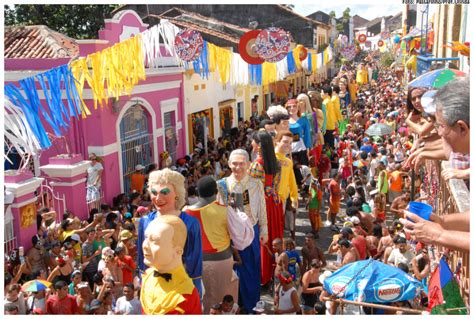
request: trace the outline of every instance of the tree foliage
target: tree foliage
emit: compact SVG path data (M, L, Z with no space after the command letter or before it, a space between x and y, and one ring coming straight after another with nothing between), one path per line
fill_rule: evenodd
M111 12L119 5L15 5L14 7L6 5L4 6L5 20L5 25L45 25L54 30L76 39L97 38L98 32L104 25L104 18L110 18Z
M335 18L336 16L336 14L334 10L332 10L329 14L329 15L331 18Z
M380 61L381 65L385 67L389 67L395 60L395 56L390 52L384 52L381 56Z

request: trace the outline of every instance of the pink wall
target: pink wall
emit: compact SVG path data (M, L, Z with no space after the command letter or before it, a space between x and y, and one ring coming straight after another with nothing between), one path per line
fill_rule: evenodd
M119 112L115 113L112 110L112 99L109 99L109 105L102 108L94 109L92 99L84 100L93 114L85 119L71 119L71 124L68 130L63 132L68 141L71 152L82 154L87 160L88 156L88 146L105 146L120 142L116 132L116 128ZM161 101L175 98L179 98L177 120L182 123L182 129L177 132L179 141L186 141L183 102L183 73L178 74L149 76L146 80L139 83L138 85L161 83L173 81L181 81L181 87L174 89L161 90L121 97L119 101L120 111L129 100L139 97L147 101L151 105L156 116L156 128L162 128L162 121L160 107ZM80 43L81 57L91 53L95 49L102 49L119 41L119 37L122 32L123 26L132 26L139 27L142 32L145 28L134 14L126 13L121 17L120 23L107 21L105 29L99 32L99 39L110 41L106 44ZM119 158L120 154L116 152L104 156L104 170L103 187L106 202L111 203L113 197L120 193L120 176ZM45 70L67 63L64 59L42 61L32 60L16 60L6 61L5 71L20 70L34 70L41 69ZM48 149L43 151L40 159L41 165L47 165L49 158L66 152L63 141L58 140ZM178 159L186 154L185 143L181 142L177 150ZM158 153L156 157L162 152L164 148L162 135L157 140ZM52 133L52 129L40 114L46 130ZM74 196L83 197L83 194L71 194L67 196ZM74 200L67 198L68 207ZM154 158L154 162L158 164L158 158ZM90 89L86 84L85 89ZM70 207L73 211L75 207Z

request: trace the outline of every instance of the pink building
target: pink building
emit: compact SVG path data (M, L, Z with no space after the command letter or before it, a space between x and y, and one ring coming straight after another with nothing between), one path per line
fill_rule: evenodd
M102 183L104 202L110 203L117 194L130 192L130 176L138 163L145 166L159 162L159 155L165 150L169 152L173 160L186 155L186 136L183 127L184 116L183 97L183 70L172 57L164 57L162 67L155 69L146 69L146 79L134 87L131 96L123 95L117 102L110 98L107 107L94 109L91 89L86 85L83 96L92 114L84 120L71 119L71 127L64 133L65 139L52 140L53 146L42 152L36 170L37 177L45 178L46 182L53 187L54 193L65 197L66 208L72 210L77 216L88 217L85 195L85 179L88 162L84 161L92 151L102 158L104 169ZM99 32L99 39L87 40L74 40L51 30L45 26L9 27L5 29L5 82L16 82L21 79L43 72L54 67L66 64L75 58L101 50L126 39L147 29L148 25L144 24L134 11L127 10L116 14L113 18L105 21L105 28ZM14 228L19 246L31 247L31 236L20 238L19 233L24 231L20 226L20 218L15 217L15 211L20 211L21 207L13 210ZM57 155L68 153L80 155L71 159L57 159ZM52 133L51 129L42 118L46 130ZM10 182L6 181L7 188L16 188ZM26 233L34 234L32 224ZM39 97L44 99L44 93L38 89Z

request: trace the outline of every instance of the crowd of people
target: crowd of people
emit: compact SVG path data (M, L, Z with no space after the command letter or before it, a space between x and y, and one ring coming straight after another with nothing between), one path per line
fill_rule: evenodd
M141 314L140 290L142 273L146 270L142 249L147 226L159 215L173 214L182 219L188 231L183 256L185 269L200 294L204 313L217 314L273 313L278 314L341 314L341 309L323 288L324 281L331 273L352 262L372 258L401 269L423 283L424 290L417 300L395 304L399 306L422 309L427 305L427 284L436 256L433 245L438 244L454 249L469 250L469 212L441 217L432 214L425 219L406 210L410 201L429 202L433 194L423 193L423 175L416 173L426 160L449 160L452 167L442 172L443 178L469 179L469 79L456 79L439 90L432 99L424 99L425 89L406 89L399 75L393 69L380 66L376 56L370 56L358 64L346 63L335 77L300 92L295 98L279 100L260 115L239 123L228 135L215 139L208 137L206 150L201 144L189 155L172 162L164 153L159 164L138 167L131 180L132 193L117 195L110 205L102 203L98 209L91 209L88 220L77 219L73 209L60 216L46 207L38 211L38 234L32 238L33 247L24 254L16 249L5 259L5 314ZM101 178L100 169L107 164L92 154L88 196L96 199ZM296 248L296 215L300 209L311 225L300 254ZM27 280L47 280L52 286L27 293L21 287ZM322 247L319 240L324 225L334 233L329 247ZM265 304L260 295L262 285L273 294L274 305ZM369 133L369 127L383 123L390 131L378 136ZM343 313L374 313L374 308L345 307ZM335 261L327 261L326 256L336 255ZM241 216L231 221L229 215Z

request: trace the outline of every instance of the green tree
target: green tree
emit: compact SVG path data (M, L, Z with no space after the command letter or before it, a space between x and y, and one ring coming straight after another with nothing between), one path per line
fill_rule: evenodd
M97 38L98 32L104 25L104 18L110 18L111 12L119 5L15 5L14 7L6 5L4 6L5 20L5 25L45 25L54 30L76 39Z
M335 18L336 16L336 14L334 10L332 10L329 14L329 15L331 18Z

